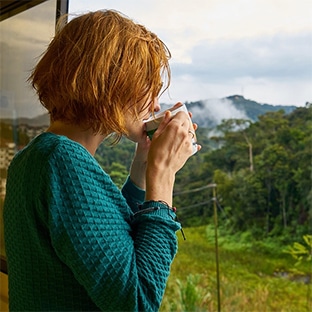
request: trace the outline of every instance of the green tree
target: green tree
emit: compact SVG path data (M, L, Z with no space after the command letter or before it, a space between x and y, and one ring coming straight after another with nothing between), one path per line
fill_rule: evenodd
M114 183L121 189L121 188L125 181L128 175L128 171L126 167L123 165L119 163L115 162L113 162L109 169L108 173L111 177Z

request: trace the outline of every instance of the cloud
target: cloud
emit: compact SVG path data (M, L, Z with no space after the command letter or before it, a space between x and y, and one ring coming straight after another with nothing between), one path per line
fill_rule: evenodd
M256 0L252 1L242 0L196 0L192 1L182 0L174 0L170 1L160 0L149 1L143 0L117 0L113 1L97 0L88 1L70 0L70 11L81 11L112 8L120 11L137 21L143 24L157 34L168 46L172 53L171 65L172 69L172 85L170 89L171 98L161 97L167 103L178 101L196 101L213 97L220 98L235 94L243 94L243 89L248 97L257 101L272 104L280 104L303 105L307 100L311 100L312 94L310 90L311 79L311 35L312 31L311 18L312 1L303 0Z
M187 57L190 62L171 62L172 74L172 83L170 89L170 97L162 99L167 103L179 101L193 101L204 100L208 98L223 98L237 93L261 103L291 105L301 106L312 99L311 85L312 81L312 32L302 32L304 33L288 34L284 33L268 36L263 36L251 38L243 38L228 40L210 40L202 41L189 51Z
M55 23L55 1L47 1L41 4L1 22L1 36L0 40L1 46L1 59L0 68L2 75L2 79L0 87L0 113L1 117L12 117L12 111L19 117L32 117L43 113L44 111L35 94L31 87L26 81L38 58L46 48L50 40L54 33Z
M207 99L209 100L201 101L202 107L196 106L192 107L191 111L193 115L193 120L195 121L203 127L213 124L216 125L221 123L223 119L228 119L232 118L237 119L249 119L245 112L236 108L230 100L226 99Z
M289 35L285 34L281 34L270 36L221 41L204 41L194 47L190 53L191 64L179 63L172 63L172 69L175 76L188 75L193 77L197 80L213 83L221 80L225 82L234 79L245 77L250 77L255 79L266 78L273 78L279 80L287 80L310 79L312 70L311 52L312 32L305 32L307 33L293 34Z

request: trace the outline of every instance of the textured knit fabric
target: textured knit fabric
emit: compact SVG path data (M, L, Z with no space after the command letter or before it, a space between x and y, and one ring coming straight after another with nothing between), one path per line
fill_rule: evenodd
M9 167L4 212L4 224L9 280L9 304L12 311L158 311L161 302L172 261L176 252L177 246L175 231L180 228L180 224L174 221L175 215L163 205L159 204L160 209L146 213L134 214L141 203L140 209L146 209L154 205L144 201L145 192L134 185L128 177L121 192L114 184L110 178L102 169L91 154L81 145L65 137L49 133L43 133L36 138L24 149L17 154Z

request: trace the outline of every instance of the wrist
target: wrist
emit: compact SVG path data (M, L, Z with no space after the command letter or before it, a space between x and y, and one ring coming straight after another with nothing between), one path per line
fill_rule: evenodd
M131 181L138 187L144 190L146 189L146 164L135 162L136 163L132 163L130 170L130 173L129 173Z
M147 155L148 151L146 148L142 148L141 144L137 144L136 148L135 155L132 161L129 174L131 180L134 184L140 188L145 190L146 188L146 177L147 159Z
M172 198L173 190L175 179L175 175L170 173L170 169L162 171L154 170L150 168L147 168L146 177L146 192L145 201L161 201L166 202L170 207L172 204Z

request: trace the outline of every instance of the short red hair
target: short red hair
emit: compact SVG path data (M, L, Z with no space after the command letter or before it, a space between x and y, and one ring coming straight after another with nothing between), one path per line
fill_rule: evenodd
M148 98L154 99L160 91L162 82L162 77L165 76L167 89L170 83L170 70L169 66L170 52L166 46L156 35L149 31L145 27L134 22L120 13L112 10L92 12L76 17L58 31L29 79L37 92L40 101L50 114L52 121L59 120L71 124L76 124L102 134L115 133L119 139L126 132L124 118L129 109L137 116Z

